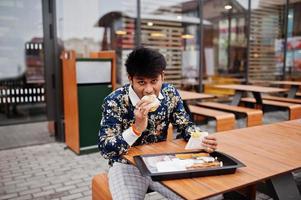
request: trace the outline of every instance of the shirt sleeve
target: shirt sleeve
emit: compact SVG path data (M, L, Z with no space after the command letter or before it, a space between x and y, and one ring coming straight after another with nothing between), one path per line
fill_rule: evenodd
M130 135L130 130L125 130L123 133L122 126L122 113L120 109L121 107L116 100L112 99L108 99L106 98L103 104L102 109L103 107L102 119L100 125L100 129L98 135L98 145L100 152L104 158L108 159L111 161L123 162L122 161L121 155L125 154L128 150L130 146L131 141L130 136L126 136L126 140L123 136L123 134Z
M128 145L132 146L134 143L139 137L140 136L137 136L134 132L131 127L129 128L122 133L122 135L124 139L128 144Z

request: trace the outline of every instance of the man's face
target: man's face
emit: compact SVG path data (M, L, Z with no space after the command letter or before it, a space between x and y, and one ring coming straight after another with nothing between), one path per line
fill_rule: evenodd
M131 83L133 89L140 99L144 96L146 95L150 95L154 94L157 96L159 95L164 78L164 73L160 74L156 77L152 78L148 78L141 76L137 76L129 77L129 79Z

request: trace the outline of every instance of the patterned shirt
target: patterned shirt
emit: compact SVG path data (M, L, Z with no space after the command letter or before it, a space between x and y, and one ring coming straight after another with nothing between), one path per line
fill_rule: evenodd
M123 137L123 132L128 131L135 120L134 117L134 106L131 101L131 97L129 94L129 88L132 87L128 84L116 90L106 97L102 106L103 110L99 133L98 134L98 145L100 152L104 158L109 159L110 166L114 162L120 162L127 163L127 161L121 157L126 154L130 147L130 146ZM162 98L160 99L160 105L157 110L148 114L148 124L146 129L134 143L132 146L154 143L166 140L167 136L167 131L169 123L171 123L186 141L190 138L190 133L196 130L198 128L191 122L189 114L185 110L182 100L177 90L171 84L163 83L161 90Z

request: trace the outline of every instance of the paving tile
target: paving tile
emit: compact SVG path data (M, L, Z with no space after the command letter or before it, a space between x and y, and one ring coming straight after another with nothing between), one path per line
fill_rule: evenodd
M36 193L33 194L33 197L39 197L50 196L48 195L53 194L56 192L52 189L50 190L44 191Z
M20 196L28 194L33 194L41 192L43 190L40 188L36 188L34 189L26 190L19 192L19 195L22 195Z
M83 196L81 193L78 193L74 194L62 197L61 200L70 200L80 198Z
M10 193L12 194L8 194L0 196L0 200L4 200L17 197L19 195L16 193Z
M32 195L28 194L28 195L21 196L12 198L12 200L31 200L33 198Z

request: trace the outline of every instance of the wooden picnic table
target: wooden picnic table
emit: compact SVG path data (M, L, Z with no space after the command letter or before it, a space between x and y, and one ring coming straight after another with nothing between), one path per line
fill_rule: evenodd
M190 116L192 120L192 115L188 105L188 103L187 101L195 100L199 100L206 99L215 98L215 96L213 95L202 93L187 91L182 90L178 90L179 93L183 101L183 106L184 104L185 109Z
M215 96L213 95L202 93L187 91L182 90L178 90L179 93L183 101L190 100L205 99L215 98Z
M283 92L287 91L287 89L271 87L258 86L254 85L246 85L232 84L228 84L226 85L215 85L216 88L227 89L231 89L235 90L235 95L231 103L231 105L237 105L239 104L242 97L245 92L252 92L253 95L256 100L256 104L262 106L262 98L261 93L272 93Z
M161 183L169 188L181 196L186 199L201 199L213 196L235 190L266 181L273 190L271 190L273 198L282 200L293 199L301 199L299 192L291 172L301 168L301 147L300 143L301 139L301 120L290 121L277 123L222 132L215 134L219 142L218 150L231 156L239 160L244 163L247 167L240 168L233 174L193 178L179 179L162 181ZM168 141L147 145L132 147L124 157L134 164L133 156L137 155L162 153L183 152L186 142L180 139L178 140Z
M301 85L301 81L271 81L270 84L283 85L290 85L290 90L289 88L288 96L286 97L291 98L295 98L297 91L298 93L299 88Z

